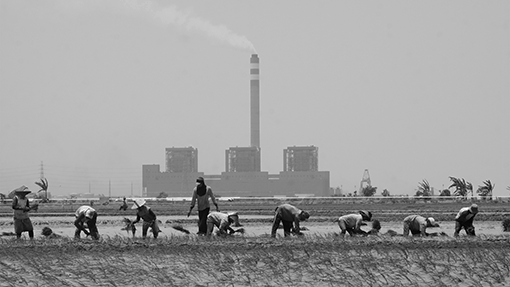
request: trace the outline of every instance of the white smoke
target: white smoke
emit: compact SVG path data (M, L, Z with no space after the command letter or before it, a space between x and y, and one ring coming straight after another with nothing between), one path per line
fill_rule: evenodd
M256 51L253 44L244 36L236 34L227 27L223 25L215 25L206 20L196 16L192 16L172 5L164 8L155 8L153 2L146 0L125 0L124 2L127 7L137 12L147 13L148 16L158 21L164 25L175 25L190 30L195 30L204 33L209 37L234 47L256 53Z

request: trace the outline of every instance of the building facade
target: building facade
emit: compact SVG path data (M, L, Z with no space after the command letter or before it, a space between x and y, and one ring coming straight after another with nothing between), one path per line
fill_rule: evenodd
M251 147L245 148L231 148L226 151L226 162L225 171L218 175L207 175L202 172L177 172L166 170L168 171L160 172L160 166L155 164L142 166L142 175L143 195L149 197L158 197L162 192L171 197L189 197L196 183L196 178L200 176L204 178L207 185L211 186L215 194L223 197L252 196L266 197L281 196L330 196L330 176L328 171L319 171L316 167L318 148L313 147L290 147L284 151L284 166L289 165L289 158L297 158L297 163L293 167L276 174L260 171L260 165L253 165L253 158L260 158L260 149ZM171 170L186 170L178 167ZM181 161L186 163L189 161Z

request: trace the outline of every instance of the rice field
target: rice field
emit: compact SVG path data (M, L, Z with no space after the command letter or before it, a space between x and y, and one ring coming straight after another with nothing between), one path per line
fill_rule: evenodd
M174 236L156 240L131 239L123 237L103 237L99 242L87 239L73 240L68 238L27 240L0 239L0 286L308 286L312 285L319 286L510 286L510 237L505 235L495 236L479 236L475 238L410 238L377 236L373 237L341 238L333 234L323 236L307 235L303 237L279 238L239 236L206 238L197 236Z
M504 231L503 220L510 217L510 205L506 203L481 204L481 211L474 224L477 229L477 237L466 237L462 231L460 238L453 238L453 217L460 206L469 205L465 202L431 204L427 203L410 204L406 202L385 204L326 202L302 202L293 203L298 206L314 212L310 220L301 225L308 228L304 236L284 238L280 229L276 240L269 237L275 202L255 206L244 202L235 202L222 205L222 210L239 210L246 233L227 237L205 238L197 235L196 216L188 218L184 215L189 203L151 203L160 219L163 232L157 240L140 238L141 223L135 238L122 229L124 217L134 219L134 211L118 212L118 206L99 206L98 226L101 238L98 242L85 237L80 240L72 239L74 228L72 211L77 206L44 205L31 217L36 235L36 240L28 240L26 232L20 241L11 236L0 236L0 286L311 286L510 286L510 234ZM339 216L359 209L371 210L382 225L381 234L377 236L340 238L338 226L332 221ZM441 228L430 229L430 232L445 232L448 236L420 238L391 237L384 234L391 229L402 233L401 220L409 212L433 216L441 223ZM13 232L10 206L0 206L0 232ZM60 238L46 238L40 234L44 226L50 226ZM176 223L189 230L191 234L185 234L171 228ZM362 228L368 230L370 225Z

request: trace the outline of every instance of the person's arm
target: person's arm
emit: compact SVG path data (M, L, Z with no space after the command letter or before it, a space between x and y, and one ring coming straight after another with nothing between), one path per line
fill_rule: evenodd
M196 202L197 196L197 189L195 188L194 187L192 199L189 211L188 212L187 217L189 217L191 213L192 209L193 209Z
M137 218L131 223L133 224L137 224L135 223L139 222L141 217L140 217L139 213L137 213Z
M276 237L276 232L280 224L280 220L277 219L277 216L279 215L275 215L275 216L272 227L271 232L271 237Z
M420 223L420 232L421 236L426 236L426 230L427 222L426 220L424 224L422 223Z
M214 195L211 188L209 187L207 187L207 192L208 192L211 199L216 208L216 211L219 212L220 212L219 208Z
M410 225L409 221L405 220L407 221L404 221L403 226L403 236L405 237L409 235L410 229Z
M294 219L294 230L295 234L301 234L300 229L300 221L298 216L295 216Z
M76 218L74 222L75 227L80 230L84 232L87 236L90 234L84 227L83 223L83 219L85 216L86 215L82 214Z
M361 230L362 221L362 217L357 219L356 218L355 229L357 231Z
M222 223L221 221L219 228L218 226L220 234L227 234L227 230L228 230L232 229L230 227L230 223L228 222L228 218L227 220L222 220Z
M19 210L22 209L17 207L18 203L17 197L14 197L12 201L12 209L17 210Z

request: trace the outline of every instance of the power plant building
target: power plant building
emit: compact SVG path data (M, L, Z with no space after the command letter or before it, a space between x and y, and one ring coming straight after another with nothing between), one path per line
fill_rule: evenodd
M257 147L235 147L230 149L226 151L226 172L261 172L260 161L261 163L260 154L260 149Z
M166 148L166 172L185 172L192 173L198 171L198 153L197 149L192 147L182 148L177 148L171 147L173 148Z
M206 175L198 170L198 149L191 147L173 148L166 148L166 170L161 173L159 164L142 165L142 177L143 195L149 197L158 197L162 192L171 197L189 197L195 185L196 177L204 177L206 184L210 186L216 195L229 197L242 196L329 196L330 190L330 182L329 171L318 171L318 148L314 146L296 147L289 147L283 151L283 171L278 174L270 174L261 170L260 125L260 71L258 55L252 54L250 60L250 147L232 147L225 151L225 171L218 175Z

